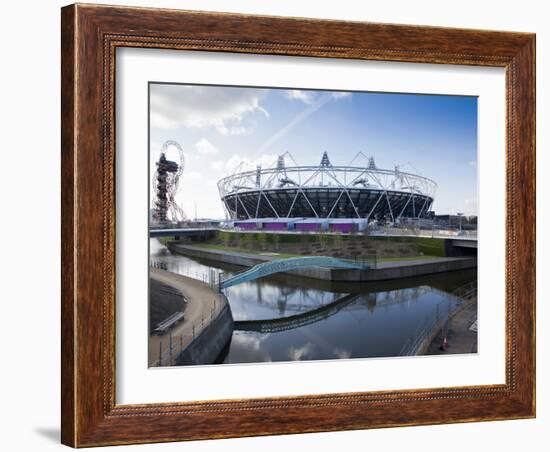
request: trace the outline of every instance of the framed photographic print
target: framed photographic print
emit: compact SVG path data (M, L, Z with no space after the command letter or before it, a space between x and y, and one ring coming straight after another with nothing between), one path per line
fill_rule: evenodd
M62 9L62 443L77 447L535 417L535 38L533 34L75 4Z

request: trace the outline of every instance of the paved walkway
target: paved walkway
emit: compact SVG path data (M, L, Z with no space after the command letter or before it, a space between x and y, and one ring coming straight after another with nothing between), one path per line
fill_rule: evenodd
M465 306L456 313L451 319L447 334L448 347L445 351L440 349L443 339L443 335L442 331L436 336L428 348L426 354L431 355L454 354L477 353L477 300L472 302L467 302Z
M177 356L193 339L216 315L225 305L227 301L225 297L212 289L208 285L201 281L181 275L155 268L150 268L150 277L181 292L187 301L184 320L180 322L168 332L162 335L151 334L149 338L149 366L157 364L161 355L162 365L171 365ZM172 352L170 355L170 342L172 342Z

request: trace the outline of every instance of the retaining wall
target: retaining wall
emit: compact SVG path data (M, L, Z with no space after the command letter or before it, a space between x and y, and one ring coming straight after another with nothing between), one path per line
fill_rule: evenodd
M386 265L380 263L377 268L363 270L355 269L334 269L322 267L316 267L296 269L285 273L316 279L330 281L357 282L374 281L398 279L471 268L477 267L477 258L441 258L424 262L409 263L405 261L398 264L394 263ZM169 243L168 247L171 252L185 255L191 257L246 267L251 267L257 264L280 258L276 256L266 256L206 249L175 243Z
M213 364L224 348L230 340L233 332L234 323L229 303L227 303L217 316L176 358L176 365L196 365Z

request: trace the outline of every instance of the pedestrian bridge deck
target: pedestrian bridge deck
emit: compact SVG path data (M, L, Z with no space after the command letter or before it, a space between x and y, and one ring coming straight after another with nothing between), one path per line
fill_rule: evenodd
M305 256L303 257L294 257L283 259L272 260L258 264L242 272L220 281L220 288L224 289L234 285L244 283L276 273L285 272L299 268L312 267L321 267L351 269L365 269L370 268L369 262L340 259L332 257L322 256Z

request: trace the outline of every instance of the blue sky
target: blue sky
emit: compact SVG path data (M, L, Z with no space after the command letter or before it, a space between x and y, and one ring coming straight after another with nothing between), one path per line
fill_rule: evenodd
M436 213L454 213L477 214L477 97L322 91L189 85L150 84L150 156L152 169L165 140L175 140L184 148L186 166L178 198L188 216L209 217L224 217L215 182L229 174L242 162L252 170L258 163L269 167L281 153L290 152L299 164L319 164L323 152L327 151L333 164L348 164L359 151L374 158L378 167L392 169L397 165L403 171L419 173L436 181L438 185L434 206Z

